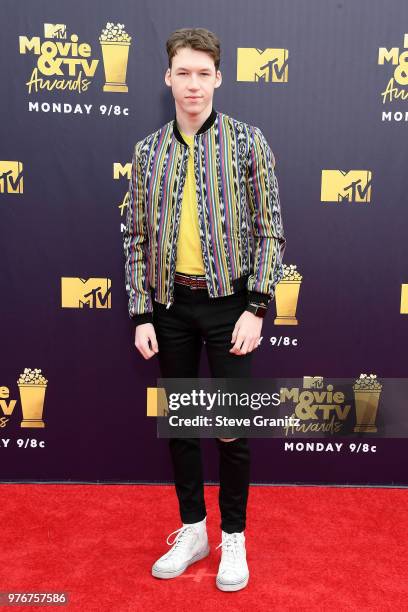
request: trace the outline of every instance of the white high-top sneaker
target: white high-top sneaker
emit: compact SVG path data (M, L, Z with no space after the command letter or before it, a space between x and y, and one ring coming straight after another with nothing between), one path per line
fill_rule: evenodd
M167 544L173 544L172 548L155 562L152 568L152 575L158 578L166 579L176 577L183 573L189 566L197 561L206 557L210 551L206 527L206 516L202 521L191 524L185 524L180 528L172 532L167 538ZM178 534L173 542L169 542L169 538L176 533Z
M246 559L245 537L243 532L237 532L230 534L222 531L222 542L216 548L222 547L222 555L216 580L216 586L223 591L236 591L242 589L247 585L249 578L249 571Z

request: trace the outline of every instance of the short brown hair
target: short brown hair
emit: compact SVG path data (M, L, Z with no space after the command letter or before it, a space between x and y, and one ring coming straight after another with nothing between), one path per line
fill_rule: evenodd
M182 28L173 32L168 39L166 43L166 47L169 63L170 70L172 66L172 59L179 49L187 47L192 49L206 52L213 58L216 70L219 70L220 60L220 42L217 36L212 32L204 28Z

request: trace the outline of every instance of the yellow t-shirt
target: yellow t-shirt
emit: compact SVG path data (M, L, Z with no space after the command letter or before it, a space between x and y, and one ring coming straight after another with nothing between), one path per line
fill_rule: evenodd
M187 173L183 192L181 212L179 232L177 244L177 250L176 271L187 274L205 275L205 270L202 255L199 228L195 176L194 175L194 136L188 136L180 131L182 136L189 148L189 156L187 166Z

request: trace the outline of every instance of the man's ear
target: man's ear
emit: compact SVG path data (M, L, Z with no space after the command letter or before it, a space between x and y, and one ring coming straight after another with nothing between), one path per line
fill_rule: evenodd
M169 67L166 71L165 75L165 79L164 79L167 86L171 86L170 78L171 72Z
M222 83L222 75L221 71L218 70L216 74L217 74L217 81L215 85L215 88L218 88Z

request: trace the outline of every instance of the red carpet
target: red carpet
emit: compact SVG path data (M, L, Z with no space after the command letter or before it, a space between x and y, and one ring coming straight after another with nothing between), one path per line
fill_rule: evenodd
M2 484L1 489L1 507L2 519L0 541L1 580L0 591L51 592L68 592L70 600L68 606L25 606L1 608L13 610L76 610L104 612L166 610L224 610L226 605L233 610L408 610L408 521L407 492L403 489L390 489L252 486L250 490L246 534L250 579L247 588L233 594L220 592L214 585L221 549L214 550L220 539L218 500L218 486L205 486L211 556L195 564L180 577L165 581L153 578L150 573L152 563L170 547L165 542L168 534L181 526L173 487L168 485L48 485Z

